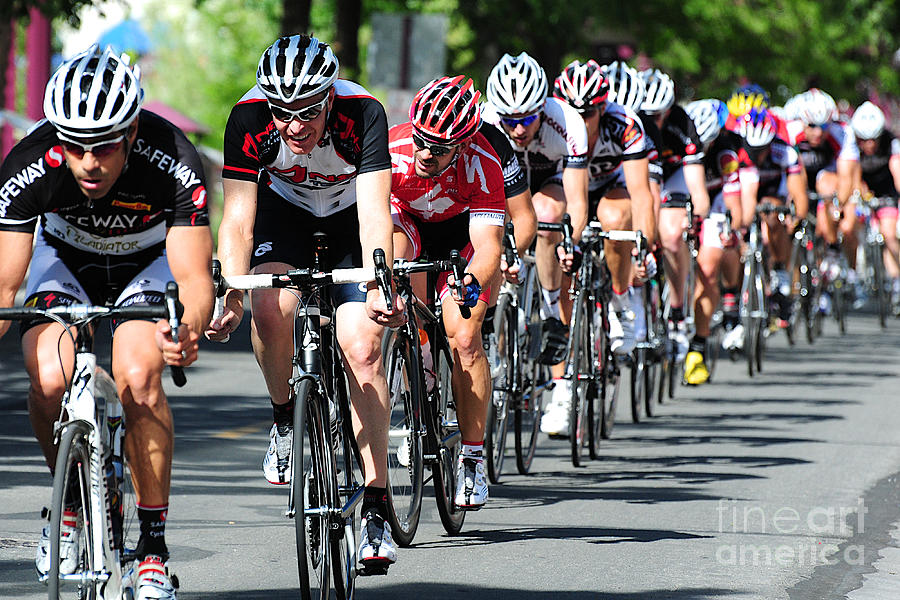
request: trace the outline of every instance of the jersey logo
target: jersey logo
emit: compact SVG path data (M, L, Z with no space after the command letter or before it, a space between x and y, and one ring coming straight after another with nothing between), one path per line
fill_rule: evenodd
M338 113L336 117L336 127L334 131L339 139L350 144L354 151L358 152L360 149L360 144L358 136L354 132L355 121L345 115Z
M477 176L481 188L484 193L489 193L486 183L486 178L483 166L478 156L472 155L466 157L465 162L466 177L469 183L475 183L476 177ZM453 182L449 178L447 182Z
M192 201L196 209L202 209L206 204L207 193L204 186L199 186L192 194Z
M272 250L272 242L261 242L257 248L254 252L255 256L259 257Z
M0 188L0 217L6 217L6 211L12 200L12 198L16 197L32 183L46 174L46 169L43 156L35 162L31 163L8 179Z
M139 202L126 202L119 200L113 200L110 205L137 211L145 211L149 212L152 208L150 204Z
M63 155L61 146L53 146L45 153L44 157L47 163L50 167L57 168L61 166L65 160Z

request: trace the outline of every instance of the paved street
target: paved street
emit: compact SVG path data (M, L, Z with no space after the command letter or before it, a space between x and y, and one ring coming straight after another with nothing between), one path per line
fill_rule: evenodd
M900 322L892 322L884 333L872 317L853 315L848 335L838 339L833 321L826 324L826 336L811 347L803 342L790 349L782 333L772 339L762 375L749 380L744 363L721 362L715 383L699 388L679 388L676 399L658 408L658 415L638 425L631 425L626 388L620 398L619 419L603 458L577 470L571 466L565 441L542 439L531 476L508 475L492 489L488 507L467 517L461 536L447 537L440 525L431 495L426 497L415 547L403 550L388 576L358 579L360 599L471 597L533 599L608 598L617 600L718 598L816 600L848 597L854 600L900 598L900 412L897 408L900 367ZM270 414L261 377L248 348L246 322L232 344L206 348L200 365L189 370L187 387L170 393L177 426L174 477L167 536L181 584L180 598L275 599L298 597L292 523L282 516L287 491L265 483L259 466L266 448ZM30 429L25 404L26 384L15 334L0 342L0 598L36 599L47 595L34 576L33 557L40 526L39 511L50 499L50 481Z

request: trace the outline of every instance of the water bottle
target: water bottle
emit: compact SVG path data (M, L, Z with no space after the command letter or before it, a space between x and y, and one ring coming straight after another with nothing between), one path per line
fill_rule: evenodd
M421 328L418 330L419 336L420 351L422 356L423 369L425 376L427 394L434 390L435 384L434 364L427 332Z

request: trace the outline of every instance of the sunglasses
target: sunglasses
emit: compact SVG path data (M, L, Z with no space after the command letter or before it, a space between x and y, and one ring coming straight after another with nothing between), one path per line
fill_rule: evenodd
M503 124L510 128L514 128L520 125L527 127L540 117L540 113L534 114L519 118L514 118L502 117L501 120Z
M287 123L295 119L301 121L311 121L318 117L326 107L329 98L328 94L320 102L297 110L292 110L279 106L275 105L270 102L268 103L273 117L279 121Z
M435 157L440 157L448 155L456 149L458 145L432 144L428 143L418 135L414 133L412 136L413 142L416 147L420 149L426 149Z
M88 152L92 153L94 157L101 158L109 156L118 151L127 135L127 133L113 139L105 140L91 144L81 144L61 139L60 142L65 151L73 155L79 159L83 158L84 154Z

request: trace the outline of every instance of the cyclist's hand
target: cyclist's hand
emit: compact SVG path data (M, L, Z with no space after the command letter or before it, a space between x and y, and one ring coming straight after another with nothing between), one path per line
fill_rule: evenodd
M224 313L221 316L212 320L203 334L211 341L222 342L228 341L229 335L236 330L242 320L243 312L243 291L235 290L229 290L225 297Z
M482 290L481 286L477 279L470 273L465 273L463 279L463 293L464 297L459 296L456 289L456 281L452 272L448 276L447 283L451 293L451 297L457 305L466 306L470 308L476 306L478 300Z
M723 248L730 248L735 247L738 243L738 233L734 230L729 231L731 232L720 231L719 235Z
M519 275L520 275L521 265L521 260L517 261L515 265L509 267L506 261L505 256L501 255L500 266L501 271L505 279L511 283L517 284L521 282Z
M570 275L577 271L580 267L582 262L583 254L580 248L576 245L575 245L572 253L566 253L561 243L556 246L557 257L560 265L564 273Z
M388 311L383 295L378 287L368 290L366 300L366 311L369 318L380 325L387 327L399 327L406 323L407 317L405 304L402 298L395 294L393 295L392 306L393 311Z
M657 272L657 264L656 259L653 253L648 252L644 260L643 264L635 260L635 275L639 280L644 281L655 276ZM635 247L632 251L632 255L636 260L637 256L637 250Z
M189 323L182 323L179 328L179 339L177 343L171 339L171 328L167 320L160 320L156 322L155 342L162 353L166 364L185 367L191 364L197 360L199 344L199 334L193 331Z

